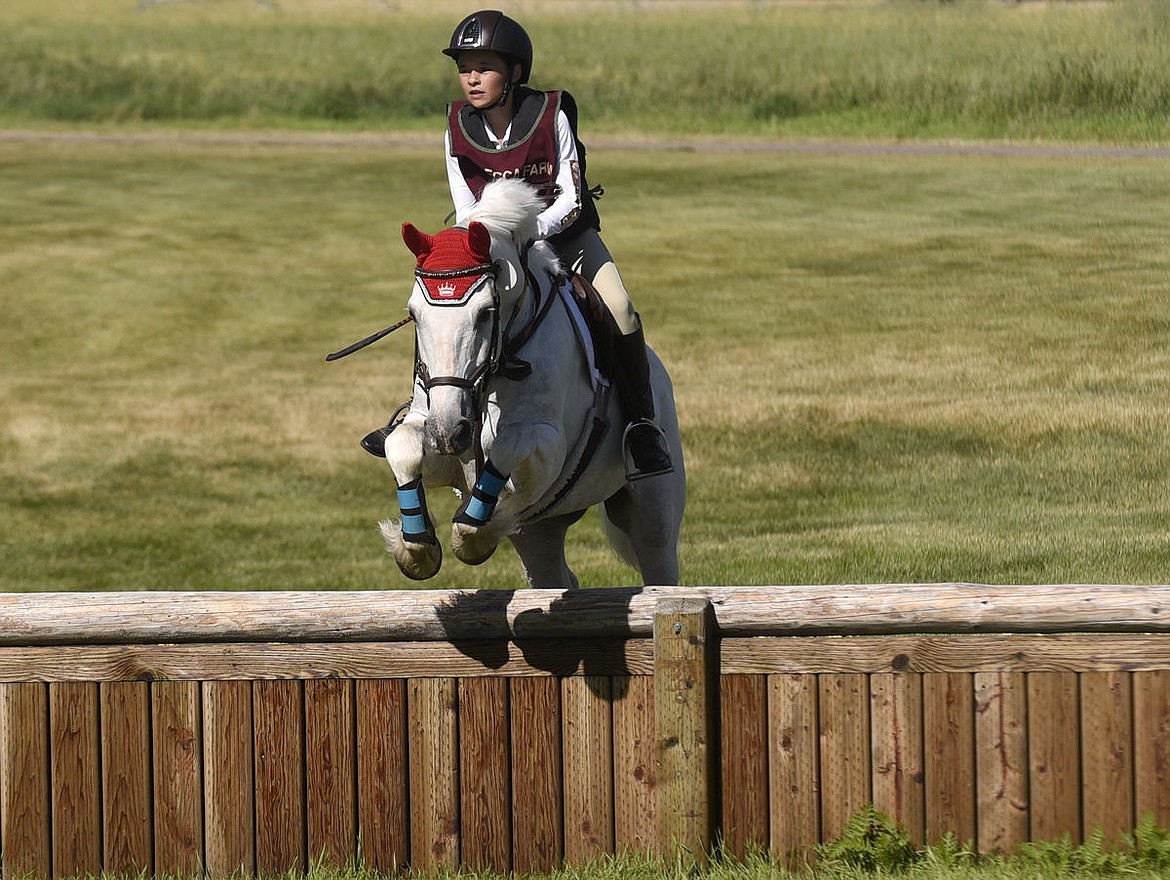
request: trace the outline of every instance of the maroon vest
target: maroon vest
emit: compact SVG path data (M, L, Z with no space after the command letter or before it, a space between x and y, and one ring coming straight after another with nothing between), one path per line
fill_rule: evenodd
M536 186L548 206L553 200L552 188L556 178L558 155L556 133L556 115L559 108L559 93L534 91L525 89L518 92L518 105L508 142L503 148L496 149L487 136L484 119L466 102L460 101L450 104L448 119L452 155L458 159L465 180L477 200L487 182L500 178L521 178Z
M571 95L558 91L542 92L520 86L516 93L514 114L508 141L501 149L496 149L488 136L482 116L464 100L451 103L448 109L448 126L452 156L457 158L464 179L477 200L488 182L500 178L521 178L537 187L547 206L553 203L559 156L555 119L559 110L567 112L575 138L576 108ZM552 238L553 242L572 237L583 227L600 228L599 219L584 177L584 146L577 140L580 167L581 211L571 226Z

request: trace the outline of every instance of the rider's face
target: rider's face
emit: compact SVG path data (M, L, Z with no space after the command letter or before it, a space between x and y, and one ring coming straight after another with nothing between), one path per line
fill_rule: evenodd
M460 53L458 59L460 85L468 102L478 111L493 107L500 101L511 74L510 66L504 57L494 52L483 50L469 50Z

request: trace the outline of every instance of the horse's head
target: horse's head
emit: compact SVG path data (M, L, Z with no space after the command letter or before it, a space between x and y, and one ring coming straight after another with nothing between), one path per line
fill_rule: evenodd
M521 255L521 244L530 240L542 204L531 187L517 181L500 181L486 187L466 228L452 228L430 236L408 223L403 225L403 239L416 258L416 280L408 306L416 326L419 379L429 398L425 437L433 453L462 456L468 452L475 438L488 382L499 368L507 329L514 318L528 282Z
M425 435L433 453L463 455L471 446L474 435L478 401L499 347L499 304L495 288L498 269L492 259L490 233L478 223L466 230L449 228L431 237L408 223L403 226L403 239L417 258L416 279L408 307L416 326L418 378L426 392L429 401Z

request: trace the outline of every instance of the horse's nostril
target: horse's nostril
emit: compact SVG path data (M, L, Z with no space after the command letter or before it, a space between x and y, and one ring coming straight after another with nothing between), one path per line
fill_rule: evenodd
M459 455L466 451L470 448L473 437L473 430L470 420L461 418L450 432L428 420L425 427L425 436L431 447L436 453L446 455Z
M472 438L472 427L469 420L463 419L459 423L451 438L451 443L454 448L453 451L460 454L470 448Z

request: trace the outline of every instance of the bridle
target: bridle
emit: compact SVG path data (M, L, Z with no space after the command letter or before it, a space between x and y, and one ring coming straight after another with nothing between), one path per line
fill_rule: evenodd
M479 398L488 378L499 370L499 353L502 348L502 333L500 329L500 302L495 283L498 278L500 267L498 263L476 265L456 270L426 270L420 267L415 269L416 284L420 286L426 301L432 305L446 308L463 307L479 289L490 280L492 300L490 311L493 317L491 342L487 359L475 366L467 376L444 375L432 376L427 365L420 356L416 333L415 373L427 395L434 387L449 386L474 392Z
M419 350L416 330L415 376L429 399L432 388L446 386L466 390L472 394L474 408L481 430L475 431L475 451L478 469L483 469L484 457L481 442L483 421L486 417L486 409L483 405L489 381L496 376L513 381L522 381L532 373L531 365L516 355L534 335L557 298L557 279L550 274L551 283L546 296L528 264L527 249L522 249L519 256L523 286L517 296L516 305L506 325L501 324L501 304L497 284L502 268L501 261L450 270L427 270L421 267L415 269L416 282L429 304L445 308L463 307L485 284L490 282L491 296L492 331L487 358L474 366L464 375L432 375ZM532 318L522 328L512 332L531 291L533 299Z

